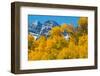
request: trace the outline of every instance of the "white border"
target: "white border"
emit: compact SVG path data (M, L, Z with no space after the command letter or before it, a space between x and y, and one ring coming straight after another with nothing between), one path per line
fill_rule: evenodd
M52 8L54 9L50 8L46 8L34 7L21 7L20 10L20 34L21 32L20 37L20 45L21 43L20 48L20 68L21 70L30 69L36 69L51 68L67 67L83 66L94 65L94 11L78 10L74 9L76 10L70 9L62 9ZM27 15L29 14L45 15L51 15L66 16L83 16L88 17L88 59L78 59L62 60L49 60L45 61L47 60L37 61L28 61L28 56L27 58L28 52L28 47L27 49L28 45L27 41L28 39L27 40L28 32L28 17Z

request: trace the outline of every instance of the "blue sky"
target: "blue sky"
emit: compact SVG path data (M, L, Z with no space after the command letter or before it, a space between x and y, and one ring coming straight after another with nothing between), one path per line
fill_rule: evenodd
M31 22L37 21L41 21L39 22L44 23L46 21L51 20L55 21L59 24L63 24L63 23L75 25L73 26L76 27L78 26L77 20L78 22L79 17L73 16L59 16L45 15L28 15L28 24L31 25L33 23Z

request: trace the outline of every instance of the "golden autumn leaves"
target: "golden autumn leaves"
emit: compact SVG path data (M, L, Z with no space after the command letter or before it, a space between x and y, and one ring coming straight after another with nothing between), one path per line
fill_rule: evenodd
M88 23L87 25L87 18L85 17L81 17L83 18L80 18L78 22L79 24L80 25L76 28L73 27L73 25L70 25L64 24L60 26L56 26L52 28L49 32L49 37L46 37L41 35L39 38L40 39L35 40L34 36L30 34L28 36L28 60L47 60L62 59L72 59L83 58L87 58L88 56L88 40L87 27ZM68 32L69 36L70 36L69 39L65 39L64 35L61 33L65 31Z

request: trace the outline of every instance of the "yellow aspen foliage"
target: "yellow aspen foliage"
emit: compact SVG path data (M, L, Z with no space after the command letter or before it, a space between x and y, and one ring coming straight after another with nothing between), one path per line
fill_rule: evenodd
M41 60L41 58L44 53L45 52L38 51L34 51L30 50L32 51L28 53L29 55L28 56L28 60Z
M79 25L83 27L85 26L85 28L88 24L88 18L86 17L80 17L79 21L78 22Z
M46 45L46 49L50 49L54 46L52 45L55 44L57 42L54 40L49 38L48 40L47 38Z
M70 26L66 24L64 24L60 26L56 26L52 28L49 32L49 37L46 37L42 35L36 40L35 40L33 35L29 34L28 37L28 60L47 60L62 59L72 59L83 58L87 58L88 56L88 34L84 32L80 35L77 35L79 34L74 32L74 27ZM63 34L62 33L62 32L66 31L64 30L69 31L69 34L73 32L73 34L71 34L69 39L67 41L65 38ZM80 32L79 30L78 32ZM77 45L76 43L77 41Z
M68 48L63 48L59 53L57 56L57 59L67 59L68 55L69 57L69 52Z
M87 34L83 34L80 38L79 36L79 43L78 44L80 45L87 44L88 39L88 35Z
M59 26L56 26L51 29L53 30L50 30L50 34L53 35L61 35L61 30Z
M78 42L79 46L79 52L80 50L79 54L80 52L80 57L82 58L86 57L84 58L88 57L88 36L89 35L85 34L79 38L79 44Z
M37 40L40 42L45 42L46 41L46 37L42 35L43 36L39 36L41 37Z
M33 43L35 39L34 40L34 35L33 37L30 33L28 36L28 49L31 49L32 45L32 43Z
M28 41L34 41L34 36L30 34L28 36Z
M46 43L46 37L44 36L40 36L39 40L38 38L39 43L38 48L39 51L45 51Z
M41 60L49 60L49 53L47 52L43 52L45 53L41 56Z
M73 33L75 29L73 25L68 25L66 29L67 32L72 33Z
M67 30L68 26L67 24L62 24L61 27L61 32L65 32L63 31Z

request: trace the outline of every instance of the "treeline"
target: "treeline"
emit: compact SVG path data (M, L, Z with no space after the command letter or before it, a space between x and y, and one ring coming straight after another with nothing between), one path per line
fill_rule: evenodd
M72 59L83 58L87 58L88 56L88 28L87 30L88 24L88 18L86 17L80 17L80 19L78 21L78 27L75 28L73 25L70 25L64 24L60 26L56 26L52 28L49 32L49 36L47 37L46 37L42 35L38 38L40 39L35 40L34 36L30 34L28 36L28 60L47 60L62 59ZM69 39L66 39L63 34L63 32L67 32L69 35Z

